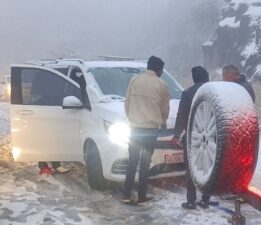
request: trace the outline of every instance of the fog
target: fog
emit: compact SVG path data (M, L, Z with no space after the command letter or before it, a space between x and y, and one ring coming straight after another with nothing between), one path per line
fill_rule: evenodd
M185 74L191 66L203 63L201 49L201 45L209 38L216 26L222 1L213 0L109 0L0 0L0 74L5 74L10 72L10 64L23 62L33 59L47 59L61 57L79 57L88 60L96 59L100 55L113 55L134 57L138 59L146 59L152 54L162 57L166 62L166 67L174 73L180 75Z

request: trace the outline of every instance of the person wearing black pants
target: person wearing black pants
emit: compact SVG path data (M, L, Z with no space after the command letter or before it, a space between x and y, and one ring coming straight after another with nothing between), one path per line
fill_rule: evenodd
M124 196L130 196L134 183L137 167L139 160L140 160L139 184L138 191L138 200L142 200L146 199L147 181L149 173L150 165L151 158L154 151L155 142L158 135L158 129L140 128L132 128L131 133L129 148L129 159L125 185L124 190Z
M138 195L138 199L137 203L140 205L151 200L152 198L146 196L148 175L149 176L150 163L159 129L165 124L168 117L169 109L169 96L168 87L165 81L159 78L163 74L164 63L159 57L151 56L148 61L147 66L147 70L142 74L133 77L130 81L126 95L125 104L125 109L126 115L130 123L131 131L129 146L129 159L123 193L122 202L128 204L132 203L131 192L135 181L135 177L138 163L140 162L139 178Z
M186 140L186 136L185 134L182 138L182 142L184 153L184 161L186 168L187 173L186 176L187 194L187 201L186 203L182 203L182 207L188 209L196 209L196 198L197 200L196 192L196 188L191 177L190 170L189 170L187 154ZM197 206L198 205L203 208L208 208L208 204L210 199L210 195L203 194L202 197L201 201L197 202Z
M182 207L186 209L196 209L196 204L202 208L209 208L209 202L210 196L203 194L201 201L196 203L196 188L193 182L191 177L190 172L188 165L187 153L186 144L186 132L192 101L194 96L201 85L209 81L209 74L202 66L197 66L192 68L191 73L192 71L192 76L194 83L194 85L187 89L182 92L182 94L177 115L176 122L174 129L174 136L172 140L172 144L175 145L180 143L180 136L185 130L185 133L182 138L182 142L184 151L184 161L186 168L187 172L186 176L187 186L187 202L182 203Z

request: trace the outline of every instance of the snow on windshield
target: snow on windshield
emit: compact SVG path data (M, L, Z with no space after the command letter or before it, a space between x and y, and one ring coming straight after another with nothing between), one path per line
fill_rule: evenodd
M87 71L91 72L95 78L100 88L104 95L114 95L124 97L126 93L128 86L129 83L133 76L143 73L146 70L143 68L119 67L106 67L108 68L102 67L92 68ZM166 72L164 72L161 78L166 81L168 85L170 96L172 99L176 98L180 98L181 94L181 89L175 80L170 77Z

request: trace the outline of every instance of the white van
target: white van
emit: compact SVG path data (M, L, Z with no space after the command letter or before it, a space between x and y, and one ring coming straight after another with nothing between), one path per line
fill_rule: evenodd
M15 161L80 161L86 164L89 182L92 188L102 188L108 180L117 181L124 181L128 162L128 145L130 129L124 110L124 98L130 79L135 75L145 71L147 64L142 62L134 61L85 61L78 59L61 59L52 61L37 61L22 65L13 65L11 69L11 129L13 145L12 153ZM162 77L168 84L171 99L170 103L171 107L167 127L158 139L157 145L152 158L150 173L150 178L184 175L185 171L182 149L172 149L170 143L172 136L174 124L182 89L175 79L169 75L165 70ZM81 83L76 79L72 80L71 73L75 67L82 72L77 74L78 78L82 75Z

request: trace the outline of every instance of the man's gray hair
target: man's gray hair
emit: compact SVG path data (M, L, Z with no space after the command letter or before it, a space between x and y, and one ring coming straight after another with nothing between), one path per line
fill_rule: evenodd
M235 75L240 76L240 74L239 69L234 65L231 64L224 66L222 70L223 72L228 71L230 71L234 73Z

